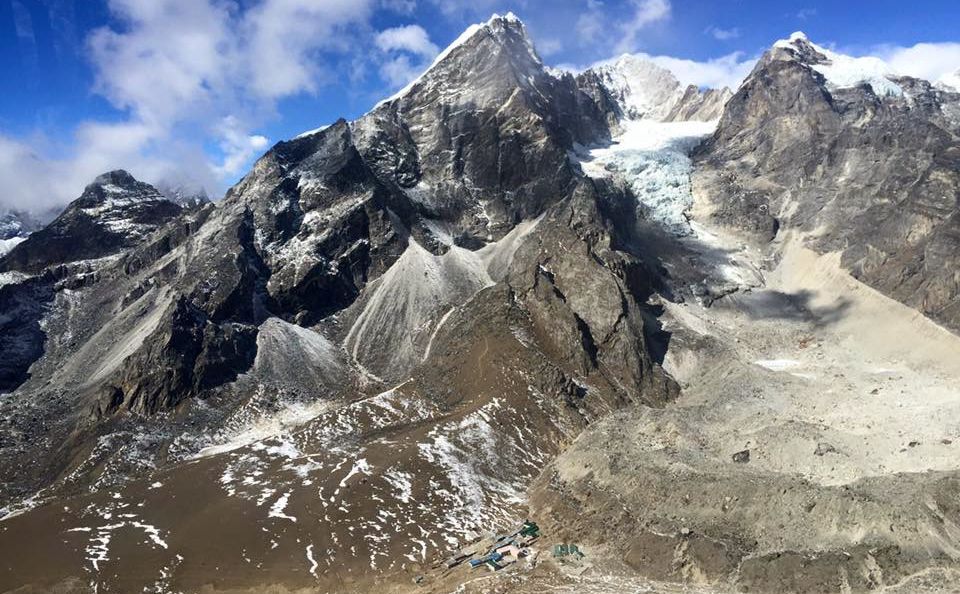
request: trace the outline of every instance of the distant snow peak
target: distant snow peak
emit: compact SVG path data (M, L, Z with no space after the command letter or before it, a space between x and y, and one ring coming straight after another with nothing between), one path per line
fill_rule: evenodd
M862 57L853 57L830 50L811 42L803 32L795 32L786 40L778 40L773 47L791 51L825 78L829 89L853 88L865 84L869 85L878 96L903 96L904 90L890 78L898 75L890 65L878 58L870 56ZM811 53L819 54L819 57L811 57Z
M668 70L640 57L629 54L624 54L611 63L597 67L594 71L618 103L625 116L631 119L660 119L667 114L682 95L681 85L675 76Z

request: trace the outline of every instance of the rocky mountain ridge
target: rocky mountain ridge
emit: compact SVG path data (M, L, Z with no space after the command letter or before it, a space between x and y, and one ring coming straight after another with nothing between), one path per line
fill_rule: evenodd
M578 76L580 86L595 89L594 98L599 105L613 104L611 110L618 119L643 119L659 121L711 121L719 118L726 103L732 95L730 88L702 90L694 85L682 86L673 73L641 57L626 54L611 62L589 68Z
M805 402L802 374L774 381L762 375L799 362L752 358L756 327L803 349L845 310L816 307L765 286L794 233L823 254L842 249L846 268L881 290L946 322L955 308L949 198L956 195L954 95L928 83L861 68L850 75L848 60L797 36L773 46L736 93L683 88L669 72L629 57L576 75L546 69L519 18L496 16L467 30L425 74L354 122L341 121L273 146L220 203L183 205L120 170L100 176L60 217L0 259L0 461L4 569L0 591L311 589L338 591L476 590L465 573L434 571L448 554L531 513L557 538L591 539L600 569L709 586L802 591L811 584L864 591L920 571L951 571L949 529L931 538L912 529L955 520L949 465L931 483L919 469L903 484L887 475L839 486L800 477L762 449L801 425L803 437L818 431L819 410L764 426L770 412ZM567 570L545 560L540 570L501 582L505 590L533 591ZM816 540L850 514L873 527L894 513L899 536L850 529ZM742 232L764 252L727 245L693 223ZM675 200L669 226L644 206ZM767 318L800 318L789 334ZM814 463L843 447L816 448Z
M950 263L957 250L958 194L960 190L960 122L957 118L960 96L921 80L888 74L878 61L841 57L809 42L801 33L769 50L728 103L715 135L697 151L695 185L711 197L715 219L750 231L766 242L786 232L799 232L819 251L841 251L844 265L859 279L952 328L960 327L957 307L960 285Z

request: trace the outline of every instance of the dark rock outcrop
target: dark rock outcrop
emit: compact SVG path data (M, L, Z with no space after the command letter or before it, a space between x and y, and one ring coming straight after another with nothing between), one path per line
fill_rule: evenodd
M180 214L182 207L162 197L151 185L136 180L125 171L119 170L101 175L49 225L31 235L0 260L0 271L14 271L36 273L49 266L108 256L133 247L153 231Z
M801 36L770 49L728 104L716 133L696 154L695 186L713 203L716 220L749 231L765 242L784 232L798 232L812 248L822 252L842 251L842 263L857 278L954 329L960 329L960 279L956 276L955 255L960 253L960 123L955 115L960 97L914 78L896 78L882 82L881 91L894 84L898 92L880 92L868 83L837 88L816 68L831 61L822 51Z

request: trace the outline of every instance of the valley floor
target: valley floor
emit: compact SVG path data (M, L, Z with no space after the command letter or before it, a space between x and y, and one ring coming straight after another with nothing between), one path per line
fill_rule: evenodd
M783 233L773 245L761 249L707 223L710 206L695 202L691 191L688 214L693 218L661 260L679 287L686 283L697 298L658 302L669 341L664 366L683 387L679 399L664 409L635 409L615 414L589 429L558 458L552 478L543 477L532 495L533 506L544 511L544 524L605 546L605 554L650 577L723 590L728 587L753 591L953 591L959 575L951 568L960 551L960 528L955 524L956 474L960 464L960 338L907 307L862 284L840 268L838 254L819 255L804 247L803 237ZM605 152L583 168L591 175L609 175L611 170L630 179L631 146L627 156ZM578 592L672 591L665 587L616 581L607 585L598 577ZM657 219L665 210L657 205L650 218Z
M126 488L76 499L67 506L50 505L0 523L0 554L19 584L55 585L65 591L119 591L138 582L121 579L131 568L156 578L145 592L175 592L181 579L215 592L249 592L249 583L278 583L276 592L309 592L325 578L325 589L437 594L574 592L590 594L755 591L835 591L943 592L960 582L951 562L960 556L960 526L955 524L960 440L960 338L848 276L834 254L818 255L803 246L803 237L785 235L763 250L706 223L709 207L695 201L687 152L712 125L646 124L627 130L618 145L575 154L589 176L621 176L632 186L650 220L668 230L659 251L680 299L654 299L669 340L664 366L683 388L679 399L664 408L581 411L544 399L530 374L538 359L521 319L512 328L481 326L483 341L449 360L438 354L437 378L417 377L385 392L342 405L292 411L242 432L172 472ZM545 530L538 557L493 574L463 566L445 572L433 551L509 524L528 511ZM458 386L460 400L442 406L419 393L432 380ZM552 543L582 542L584 562L560 563L549 554ZM461 332L453 308L432 331ZM43 528L43 538L19 544L9 534L33 534ZM53 550L61 561L55 569L44 556Z

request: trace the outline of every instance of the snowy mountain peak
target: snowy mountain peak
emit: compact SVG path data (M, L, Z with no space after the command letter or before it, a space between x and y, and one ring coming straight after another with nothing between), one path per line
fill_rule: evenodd
M587 85L599 85L607 95L607 99L615 105L621 117L628 120L676 121L708 121L718 118L724 104L731 94L728 89L704 91L695 86L683 86L673 72L642 56L625 54L612 61L599 64L581 74L582 79L593 80Z
M891 79L898 74L884 61L873 56L853 57L830 50L814 43L802 32L794 32L789 39L777 41L774 45L774 50L785 50L786 59L794 59L808 66L822 75L826 81L828 89L843 89L869 85L877 96L901 96L905 91Z
M81 208L102 207L111 207L122 203L148 201L164 200L163 196L153 186L137 180L131 174L124 170L113 170L100 175L90 184L86 187L82 195L70 206L76 206Z
M640 57L629 54L625 54L610 63L591 69L610 93L628 119L660 119L667 114L682 93L681 85L675 76L668 70Z
M522 24L522 22L512 11L508 11L505 15L499 15L498 13L494 13L488 23L499 20L511 23L517 23Z
M505 15L494 14L485 22L471 25L455 40L437 55L426 71L390 97L377 104L375 109L403 98L428 79L445 63L452 59L456 61L465 48L478 48L485 45L484 41L488 40L495 46L511 52L521 51L525 58L542 70L543 66L526 31L524 24L514 13L509 12ZM467 70L459 74L468 75L474 72Z

